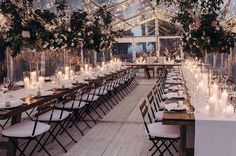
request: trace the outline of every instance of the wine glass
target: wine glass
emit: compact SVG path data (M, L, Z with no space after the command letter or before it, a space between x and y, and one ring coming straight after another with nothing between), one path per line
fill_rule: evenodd
M6 88L7 95L6 96L6 105L10 104L9 103L9 89L10 83L10 79L6 77L4 77L3 81L3 85L5 89Z

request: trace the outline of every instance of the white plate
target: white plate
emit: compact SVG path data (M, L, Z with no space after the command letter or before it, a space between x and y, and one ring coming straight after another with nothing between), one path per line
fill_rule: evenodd
M23 103L21 100L13 100L11 101L10 102L10 106L8 107L6 107L6 103L2 101L0 103L0 109L8 109L18 107L24 104Z

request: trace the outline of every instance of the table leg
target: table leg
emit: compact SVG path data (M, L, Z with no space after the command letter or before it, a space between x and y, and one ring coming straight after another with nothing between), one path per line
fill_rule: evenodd
M186 125L185 127L184 125L180 127L181 138L180 139L180 156L186 156Z
M13 143L9 141L8 146L7 152L7 156L16 156L16 147L12 144ZM12 125L20 122L21 118L21 115L16 115L18 116L12 116L11 122L11 126ZM14 140L18 145L18 139L14 139Z
M151 77L150 73L147 66L144 67L144 68L146 72L147 78L150 79Z

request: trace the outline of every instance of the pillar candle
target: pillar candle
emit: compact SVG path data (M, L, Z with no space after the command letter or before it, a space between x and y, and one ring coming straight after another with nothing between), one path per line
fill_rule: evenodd
M88 64L85 64L85 71L87 74L88 70Z
M30 84L29 77L25 77L24 80L24 88L26 89L30 89Z
M70 79L72 80L74 77L74 71L72 70L70 70Z
M61 81L63 80L63 75L61 71L60 70L57 74L58 80Z
M226 103L228 98L228 94L226 90L225 89L222 93L221 98L221 100L225 102Z
M40 76L39 79L39 88L42 89L45 81L44 77Z
M216 109L218 108L218 102L217 97L213 96L209 98L210 108L210 112L209 110L210 114L214 114Z
M68 80L70 75L70 70L68 66L66 66L65 69L65 79Z
M210 109L210 105L206 105L205 108L205 113L209 114Z
M34 71L30 73L31 83L34 83L32 84L36 83L37 79L37 75L36 71Z
M218 86L215 82L212 87L212 95L218 97Z
M227 107L226 105L225 114L227 116L232 116L234 113L234 107L232 105L228 105Z

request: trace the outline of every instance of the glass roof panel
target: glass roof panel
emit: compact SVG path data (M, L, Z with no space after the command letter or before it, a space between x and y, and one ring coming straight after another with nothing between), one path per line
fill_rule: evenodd
M121 29L128 30L136 26L152 20L156 18L165 21L170 22L172 17L176 14L177 10L175 6L167 6L163 4L156 6L156 1L144 0L68 0L68 3L70 10L82 9L87 12L92 14L99 6L106 5L108 9L111 13L113 17L113 29ZM236 21L236 0L224 0L225 4L221 7L225 7L226 11L225 17L226 21ZM36 7L42 9L50 9L50 10L54 8L54 0L38 0L34 2Z

